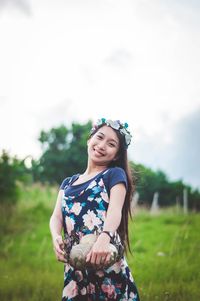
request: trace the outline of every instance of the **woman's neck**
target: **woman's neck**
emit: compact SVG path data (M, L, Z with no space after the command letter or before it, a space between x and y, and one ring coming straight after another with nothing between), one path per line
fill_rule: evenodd
M89 175L93 174L98 173L106 169L108 167L106 166L96 166L88 165L84 173L82 174L85 175Z

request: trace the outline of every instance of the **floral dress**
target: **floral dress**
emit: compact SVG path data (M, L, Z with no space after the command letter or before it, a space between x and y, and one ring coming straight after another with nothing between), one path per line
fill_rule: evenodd
M67 236L72 246L78 243L84 235L92 233L99 233L102 231L109 202L110 189L118 183L123 183L127 187L127 180L124 170L118 167L114 167L105 170L86 182L81 184L72 184L79 178L78 174L64 180L59 188L64 190L62 202L63 225L65 237ZM64 286L62 296L62 301L73 301L77 300L98 301L102 300L105 301L114 300L127 301L139 301L139 297L137 289L129 268L124 255L118 262L114 263L111 267L100 270L91 269L80 270L76 270L68 263L64 265Z

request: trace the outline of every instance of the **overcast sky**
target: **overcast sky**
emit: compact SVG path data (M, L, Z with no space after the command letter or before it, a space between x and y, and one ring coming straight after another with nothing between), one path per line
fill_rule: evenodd
M0 0L0 151L5 148L12 155L17 155L21 158L31 154L35 159L42 153L38 139L41 129L47 130L63 123L69 126L72 121L85 122L102 117L117 119L128 122L133 135L133 142L129 150L129 158L138 163L142 163L154 169L161 169L173 180L183 179L184 182L200 188L200 40L200 1L160 0L136 0L132 1L120 0L89 0L85 1L37 0Z

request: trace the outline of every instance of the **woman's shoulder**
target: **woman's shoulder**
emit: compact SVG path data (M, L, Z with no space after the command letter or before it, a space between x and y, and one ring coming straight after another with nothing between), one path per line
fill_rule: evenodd
M115 185L119 183L124 183L127 188L127 177L125 172L123 168L119 167L112 167L107 170L107 171L104 175L104 179L106 184L109 188L110 189Z
M61 181L60 189L65 189L66 187L67 186L76 178L78 177L78 174L74 174L74 175L64 178L62 182Z
M117 167L112 167L107 170L108 171L107 174L109 175L113 175L111 176L116 175L121 175L126 176L125 170L123 168L116 166Z

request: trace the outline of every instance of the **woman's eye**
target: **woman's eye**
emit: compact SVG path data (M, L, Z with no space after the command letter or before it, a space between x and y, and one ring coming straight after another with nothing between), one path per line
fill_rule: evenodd
M102 139L102 136L98 135L97 134L97 138Z
M112 143L109 143L109 146L114 147L116 146Z

